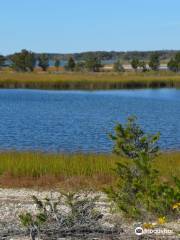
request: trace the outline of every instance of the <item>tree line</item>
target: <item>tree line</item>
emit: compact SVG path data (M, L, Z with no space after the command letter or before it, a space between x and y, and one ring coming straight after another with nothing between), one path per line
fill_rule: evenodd
M158 52L155 52L150 55L150 58L148 63L147 63L144 61L137 58L133 58L130 63L132 68L136 71L139 69L144 72L148 71L149 70L158 71L160 67L160 54L159 56ZM167 68L171 71L175 72L179 72L180 70L180 52L177 52L174 57L171 58L167 64ZM122 72L125 71L123 65L119 59L118 61L114 63L114 71L118 72Z
M49 62L50 58L48 54L36 54L30 51L24 49L20 52L16 53L12 55L7 58L1 55L0 56L0 67L4 65L7 59L11 61L11 66L14 70L24 72L33 72L34 68L40 66L43 71L47 71L49 66ZM73 56L69 56L67 63L64 67L66 71L84 71L97 72L101 71L103 66L101 62L103 60L98 57L92 55L88 55L84 60L78 60L80 61L75 60ZM148 63L136 57L130 61L131 66L135 71L140 70L144 72L149 70L158 71L160 67L160 56L158 52L152 52L149 59ZM174 57L171 58L168 63L167 66L170 71L179 72L180 70L180 52L177 52ZM112 67L115 72L121 72L125 71L123 64L121 60L117 60ZM54 62L54 67L58 70L61 64L61 60L57 57Z
M21 52L16 53L12 55L7 59L11 61L11 66L14 70L22 72L31 72L33 71L35 67L41 67L43 71L47 70L49 66L49 62L50 58L49 58L48 54L41 54L37 57L35 53L26 50L22 50ZM81 61L77 62L73 57L69 57L69 58L66 65L65 66L65 70L70 71L81 71L86 69L88 71L98 72L102 66L101 62L98 58L94 57L90 57L85 60L86 61ZM54 67L58 69L60 67L61 63L60 59L57 58L54 63ZM0 55L0 66L4 65L6 60L7 60L4 56Z
M71 57L73 57L75 61L83 61L88 58L90 57L94 58L95 57L102 60L114 60L119 59L124 62L125 61L130 61L135 58L137 58L147 62L150 58L151 54L155 52L158 53L159 56L161 61L165 60L170 59L178 52L180 52L177 50L158 50L154 51L91 51L78 53L74 53L70 54L70 53L65 54L55 53L47 53L48 57L52 60L56 60L57 58L63 61L69 61L67 60ZM40 54L36 53L36 57L38 58Z

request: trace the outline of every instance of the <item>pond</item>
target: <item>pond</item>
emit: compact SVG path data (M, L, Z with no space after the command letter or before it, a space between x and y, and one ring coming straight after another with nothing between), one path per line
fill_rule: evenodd
M145 131L152 133L161 132L160 146L164 149L180 149L180 90L174 89L117 90L107 91L55 91L33 90L8 90L4 89L0 91L0 150L46 151L53 152L110 152L112 148L112 144L108 137L108 133L112 132L113 128L118 121L124 123L127 117L134 114L138 117L138 121L142 126Z

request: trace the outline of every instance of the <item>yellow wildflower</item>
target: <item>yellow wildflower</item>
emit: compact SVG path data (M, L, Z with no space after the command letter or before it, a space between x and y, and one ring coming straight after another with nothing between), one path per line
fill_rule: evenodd
M179 203L175 203L172 207L174 209L176 209L180 208L180 201Z
M164 216L159 218L158 219L158 224L162 224L166 223L166 217Z
M152 229L154 227L153 224L149 223L144 223L143 226L144 229Z

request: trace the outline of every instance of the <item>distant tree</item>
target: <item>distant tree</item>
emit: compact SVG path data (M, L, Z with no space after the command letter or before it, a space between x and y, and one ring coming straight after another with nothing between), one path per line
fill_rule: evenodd
M176 53L175 57L170 59L170 61L168 63L168 69L172 71L176 72L180 71L180 52L179 52L177 53Z
M5 60L5 57L2 55L0 55L0 67L4 64Z
M56 59L54 65L56 68L57 70L59 68L60 64L60 60L58 59Z
M175 57L175 61L178 63L180 63L180 52L179 52L177 53L176 53Z
M68 59L68 63L67 64L66 69L70 71L74 71L76 65L75 61L73 57L71 57Z
M44 70L42 71L46 71L49 66L49 58L47 54L41 54L38 60L39 60L39 66Z
M33 52L29 51L28 51L24 49L24 50L20 51L22 52L16 53L10 57L11 61L13 62L12 66L15 70L20 71L33 71L34 67L35 67L36 61L35 54Z
M82 60L80 63L79 61L76 65L74 70L78 72L81 72L85 70L85 64Z
M139 60L136 58L135 58L131 61L131 65L134 70L137 71L137 69L139 65Z
M169 64L167 65L169 70L171 71L178 72L180 66L178 66L178 64L175 59L171 58L173 59L169 59L171 60L167 63Z
M121 60L119 60L115 62L113 68L115 72L124 72L124 68L120 61Z
M97 57L89 57L86 61L85 66L88 71L96 72L100 72L99 71L102 66L101 62L100 61Z
M140 69L141 68L143 72L147 71L146 63L144 61L140 61L139 64Z
M158 70L160 65L159 54L157 52L153 52L155 53L152 53L150 57L149 66L152 70L157 71Z
M35 54L31 52L26 52L25 62L26 68L27 69L30 71L33 71L36 64L36 61Z

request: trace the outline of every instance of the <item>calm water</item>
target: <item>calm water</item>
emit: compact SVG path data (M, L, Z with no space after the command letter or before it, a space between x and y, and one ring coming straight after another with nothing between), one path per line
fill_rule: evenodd
M112 131L113 127L117 121L124 122L127 116L134 114L138 116L138 120L144 129L152 133L161 132L161 147L165 149L180 149L180 90L170 89L161 89L157 90L129 90L84 92L86 91L50 91L28 90L0 90L0 150L30 150L53 151L88 151L105 152L110 151L112 146L107 136L108 133Z

